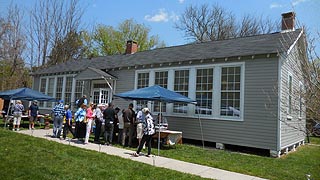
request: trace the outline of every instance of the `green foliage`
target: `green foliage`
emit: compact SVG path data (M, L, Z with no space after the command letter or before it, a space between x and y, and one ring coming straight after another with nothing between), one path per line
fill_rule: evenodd
M101 56L119 54L124 54L126 47L126 41L133 40L138 42L138 51L142 51L149 50L155 48L163 47L166 45L161 41L160 41L158 36L149 36L150 29L144 25L136 23L133 19L129 19L131 20L126 20L118 25L119 26L115 28L111 26L101 25L97 26L93 33L88 36L88 32L84 33L84 38L88 44L86 54L93 56Z

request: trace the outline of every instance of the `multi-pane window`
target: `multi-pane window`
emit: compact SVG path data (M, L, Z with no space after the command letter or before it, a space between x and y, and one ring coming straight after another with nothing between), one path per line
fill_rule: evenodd
M189 81L189 70L177 70L179 71L175 71L174 82L174 91L183 95L187 97L188 97ZM186 103L174 103L173 113L187 113L188 109L186 108L188 107Z
M145 73L138 73L137 85L137 89L144 88L144 87L148 87L149 83L149 72ZM149 101L143 100L138 100L137 102L137 106L144 107L146 107L148 102Z
M197 107L195 113L198 114L208 115L212 115L213 108L212 105L213 97L212 99L213 91L213 69L211 68L207 69L197 69L196 80L196 95Z
M55 98L59 100L62 99L62 95L63 85L63 77L57 77L56 93L56 95L55 97L57 97Z
M167 88L168 82L168 71L163 71L159 72L155 72L155 85L158 85L164 88ZM154 102L154 111L156 112L160 112L160 102ZM162 112L166 112L166 103L162 102L161 111Z
M222 116L240 117L240 91L241 67L222 67L221 72L221 94L220 115Z
M53 95L54 91L54 84L55 78L49 78L48 81L48 86L47 95L53 97L54 97L54 93ZM53 107L53 103L51 102L47 102L47 106L48 108L52 108Z
M75 94L75 99L80 99L82 97L83 89L83 81L78 80L76 81Z
M45 95L46 91L46 78L42 78L44 79L41 79L40 84L40 92L44 93ZM44 106L44 102L42 100L40 103L39 101L39 106L42 107Z
M66 81L65 94L65 103L71 105L72 88L73 77L66 77Z

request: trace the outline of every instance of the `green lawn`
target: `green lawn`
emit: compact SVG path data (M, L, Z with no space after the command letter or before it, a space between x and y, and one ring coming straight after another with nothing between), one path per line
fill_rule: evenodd
M126 180L133 179L203 179L199 177L182 173L176 171L160 168L137 162L97 152L61 144L43 139L33 137L26 135L16 133L0 128L0 179L86 179L124 179Z
M23 179L33 177L50 178L58 179L62 177L67 177L67 179L71 179L75 178L72 173L65 176L58 175L62 168L56 164L65 164L75 171L79 169L83 169L83 163L89 162L90 173L94 169L99 169L96 177L102 177L104 167L109 167L109 163L113 164L111 169L115 169L113 174L120 174L121 179L125 177L131 177L134 171L118 171L118 169L128 169L119 166L132 167L137 163L115 157L84 150L73 147L65 146L55 143L37 139L31 137L27 137L2 130L0 132L0 159L4 164L0 163L0 168L8 169L8 167L16 168L16 173L21 175ZM200 147L185 144L181 145L176 145L175 148L162 149L159 155L180 160L204 165L241 173L260 177L268 179L282 180L293 179L306 179L306 174L310 174L313 179L320 179L320 137L310 137L311 145L307 145L299 147L296 152L290 153L279 158L272 158L214 149L203 149ZM157 169L157 173L152 173L155 179L163 177L175 177L175 172L170 172L164 176ZM141 165L142 171L150 171L157 168L146 165ZM89 171L80 172L82 178L92 177L86 175ZM28 165L20 165L21 158L28 161ZM3 157L4 154L10 154L14 151L11 158ZM23 169L23 174L32 174L27 176L22 176L19 169ZM157 154L157 148L152 148L152 154ZM45 174L45 172L50 172L51 176L38 174ZM137 175L138 179L146 174ZM46 167L49 163L53 168ZM31 166L31 168L23 168L20 166L27 167ZM185 175L180 178L189 178ZM2 173L0 170L0 177L2 177ZM16 150L16 147L23 147ZM132 151L136 148L130 148Z

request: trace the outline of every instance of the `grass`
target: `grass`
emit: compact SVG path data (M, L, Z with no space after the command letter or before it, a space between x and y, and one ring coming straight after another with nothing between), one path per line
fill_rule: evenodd
M86 179L168 179L203 179L199 177L162 168L160 168L137 162L93 151L83 149L61 144L43 139L33 137L8 131L0 127L0 179Z
M206 149L204 150L198 147L190 145L177 145L175 150L162 150L160 155L172 158L194 163L208 166L241 173L260 177L268 179L280 180L295 179L306 179L306 174L310 174L313 179L320 179L320 146L314 146L308 145L300 147L294 152L280 158L273 158L254 155L243 154L235 152L225 151L213 149Z
M173 148L162 149L159 155L175 159L227 170L274 180L301 179L306 179L306 174L310 174L313 179L320 179L320 145L320 137L310 137L311 144L317 145L307 145L299 147L296 152L293 152L279 158L272 158L227 151L212 149L203 149L200 147L185 144L181 145L177 145ZM24 147L23 152L31 152L31 155L41 154L43 156L50 154L49 158L43 157L39 159L35 158L31 160L28 166L34 166L33 163L38 164L44 163L41 167L46 164L54 164L55 159L61 164L66 164L76 171L83 168L83 166L73 164L82 164L87 161L93 164L97 163L96 168L101 164L102 168L109 167L109 163L114 164L121 164L121 166L112 167L112 169L122 169L121 172L115 171L110 174L120 173L121 177L128 177L132 179L130 174L135 172L126 170L136 165L136 162L124 162L120 159L115 157L87 151L83 150L87 154L94 153L93 155L82 155L82 150L71 148L45 141L38 144L34 144L29 148L30 144L24 142L26 137L20 138L19 136L18 142L23 143L18 146L28 146L28 151ZM2 141L10 141L3 138L10 133L0 132L0 162L7 162L2 159L3 148L8 146ZM55 167L56 171L46 167L46 171L51 172L53 179L64 177L55 175L61 170ZM68 175L66 179L81 179L91 177L82 172L80 178ZM153 179L164 177L170 177L159 173L152 174ZM145 169L141 171L149 171L155 167L141 164ZM0 164L0 168L11 167L11 163L4 165ZM157 154L157 148L152 148L152 154ZM31 149L39 146L40 150L35 151ZM73 156L83 157L86 161L81 161L82 158L74 158ZM143 173L136 178L145 177ZM28 137L28 140L33 142L32 137ZM176 179L173 177L181 177L172 175L171 178ZM135 148L128 148L134 151ZM48 176L45 177L41 176L41 178L48 178ZM181 176L183 180L186 176ZM99 163L103 160L105 163ZM2 176L0 170L0 178ZM28 173L29 171L23 172Z

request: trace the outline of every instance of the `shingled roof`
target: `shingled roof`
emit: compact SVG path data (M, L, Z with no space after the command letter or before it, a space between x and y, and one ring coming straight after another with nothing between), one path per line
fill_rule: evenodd
M88 59L72 60L43 69L41 69L33 73L33 75L71 72L78 72L90 67L101 69L108 69L141 65L176 62L190 61L195 60L223 58L254 55L267 54L286 52L297 39L302 31L301 28L297 30L288 32L280 32L239 38L235 38L226 40L214 41L176 46L144 51L133 54L128 54L107 56Z

